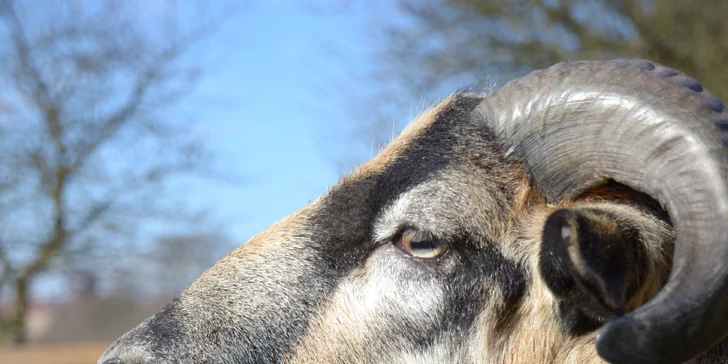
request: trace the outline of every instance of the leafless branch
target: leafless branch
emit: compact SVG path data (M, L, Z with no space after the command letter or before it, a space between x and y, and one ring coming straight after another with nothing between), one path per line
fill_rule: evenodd
M24 247L29 256L18 259L6 254L6 245L0 244L0 282L12 285L16 295L14 326L16 343L25 341L24 324L30 286L37 277L59 261L58 257L85 254L104 248L102 239L94 238L116 231L133 231L135 224L150 218L165 218L176 214L182 217L191 212L167 207L138 198L149 191L162 191L170 178L182 174L208 175L206 156L198 141L184 137L184 123L171 124L159 117L163 109L176 106L189 92L195 70L181 62L186 51L212 34L221 24L222 18L211 19L183 34L172 34L168 26L161 38L138 26L125 1L106 1L95 10L86 9L86 3L60 3L57 13L40 23L31 23L12 1L0 0L0 18L8 25L8 46L0 49L0 59L8 66L0 69L0 79L12 87L0 94L13 107L5 119L12 121L6 125L0 124L3 137L0 143L0 171L12 171L13 176L0 178L0 201L3 205L0 225L5 221L11 208L34 216L33 232ZM0 231L0 243L7 233ZM130 226L119 227L121 220Z

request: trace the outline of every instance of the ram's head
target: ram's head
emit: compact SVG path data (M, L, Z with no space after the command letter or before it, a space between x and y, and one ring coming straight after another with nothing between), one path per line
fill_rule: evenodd
M656 63L638 60L562 63L509 83L491 94L457 93L419 117L379 155L344 178L317 200L251 239L212 267L162 310L119 339L108 350L99 363L424 363L594 363L604 359L621 363L678 362L691 359L726 362L728 355L721 341L728 331L728 150L724 145L728 120L723 104L691 78Z

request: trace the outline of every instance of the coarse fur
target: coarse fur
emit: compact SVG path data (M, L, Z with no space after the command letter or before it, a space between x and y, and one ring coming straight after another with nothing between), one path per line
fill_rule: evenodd
M665 283L670 268L674 231L667 216L651 199L616 183L589 190L578 198L550 206L516 161L508 156L494 133L471 113L485 95L459 92L421 114L380 154L345 177L320 198L249 240L213 266L161 311L116 341L99 362L118 356L122 363L497 363L602 363L594 348L594 335L615 304L584 288L583 282L597 282L597 289L613 287L611 272L605 276L588 254L604 254L600 247L567 245L562 252L571 270L557 270L558 275L543 277L553 264L564 263L545 256L543 240L553 238L556 249L569 242L544 233L550 217L562 210L589 230L564 230L564 240L575 234L633 248L635 254L615 257L625 264L616 274L624 280L624 309L628 312L650 299ZM404 228L418 229L450 247L440 258L425 260L407 255L392 242ZM697 363L725 363L728 359L728 346L723 344L693 361Z

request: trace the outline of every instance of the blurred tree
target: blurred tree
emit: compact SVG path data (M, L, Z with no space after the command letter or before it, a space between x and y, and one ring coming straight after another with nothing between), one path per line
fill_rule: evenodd
M202 273L214 264L235 246L226 236L218 233L194 233L190 234L167 235L158 237L154 242L145 261L152 263L153 272L149 272L149 276L154 278L156 285L153 289L160 294L171 295L179 293Z
M179 31L173 0L170 8L154 13L144 1L86 1L44 2L0 0L0 19L4 26L0 31L0 226L0 283L5 282L11 288L15 302L10 325L13 341L19 345L26 341L25 322L32 284L42 274L55 266L84 264L102 249L111 249L115 243L114 236L131 235L140 221L151 218L188 216L189 211L161 195L170 176L182 174L210 175L208 155L185 120L169 115L195 83L197 70L184 62L183 55L194 43L208 36L220 23L221 17L197 15L195 26L186 31Z
M391 110L394 103L401 110L408 110L423 99L429 100L446 95L459 87L470 86L485 88L565 60L640 57L663 63L697 78L708 89L724 101L728 101L728 24L728 2L721 0L691 1L667 0L493 0L489 1L471 0L397 0L399 13L392 22L380 28L373 27L381 46L378 58L379 64L370 75L382 91L366 107L376 105L380 109ZM407 115L376 114L367 108L365 115L374 115L380 140L389 135L392 117L399 119ZM361 98L354 103L362 104Z

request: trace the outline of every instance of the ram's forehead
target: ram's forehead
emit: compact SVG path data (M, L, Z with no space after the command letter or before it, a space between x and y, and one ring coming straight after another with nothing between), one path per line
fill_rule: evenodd
M361 175L383 173L387 166L391 165L397 157L407 153L407 149L413 145L421 142L424 135L439 122L452 122L452 120L442 120L443 114L447 113L448 109L457 108L459 103L466 101L480 100L481 95L462 93L459 93L451 95L445 99L429 107L422 112L405 127L399 135L395 138L375 157L352 172L351 179ZM457 121L461 123L467 123L471 120L464 119ZM456 133L457 129L452 129L451 132ZM438 152L433 149L433 153Z
M379 242L393 236L404 227L413 227L445 240L456 239L464 234L475 237L480 241L500 241L509 221L509 212L512 208L508 203L512 200L509 195L501 193L486 171L475 171L467 166L455 165L439 173L432 179L405 191L389 205L382 209L374 224L374 238Z

